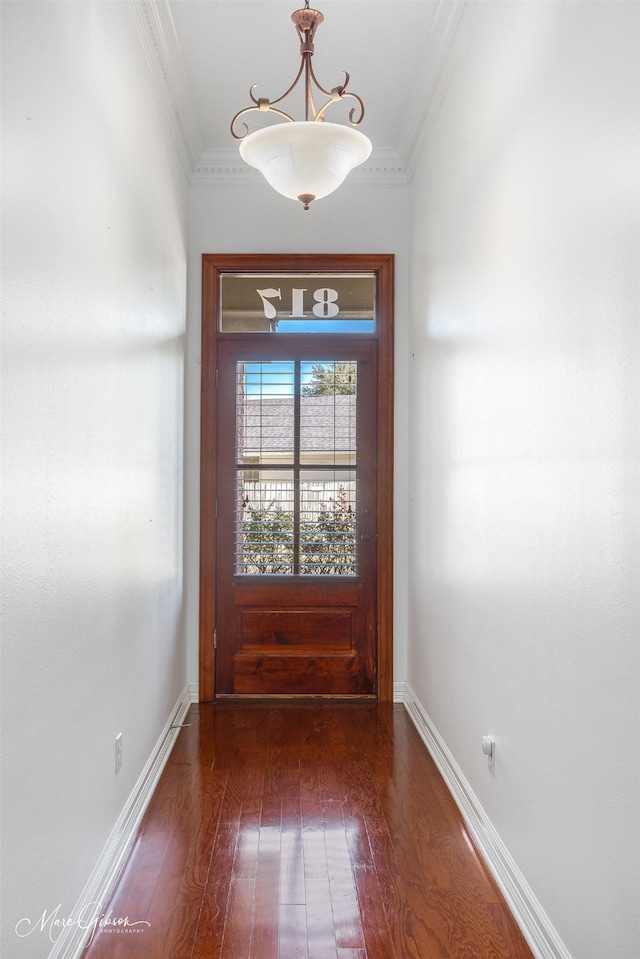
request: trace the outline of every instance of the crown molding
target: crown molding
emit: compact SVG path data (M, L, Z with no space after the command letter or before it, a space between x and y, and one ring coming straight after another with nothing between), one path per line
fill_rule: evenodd
M402 160L394 150L374 148L369 159L350 175L355 181L364 181L368 184L375 183L388 186L406 186L407 182L405 166Z
M129 6L150 71L187 179L190 183L196 159L201 151L198 132L189 98L185 71L171 13L166 0L131 0Z
M260 174L254 169L243 163L237 150L232 148L218 149L209 148L203 151L199 159L194 166L192 177L192 184L200 186L214 185L218 183L230 184L235 181L243 183L252 180L258 181Z
M203 152L194 167L192 178L192 185L204 187L220 184L230 185L234 183L247 185L250 181L261 182L261 174L241 161L237 149L208 149ZM406 176L403 164L395 152L391 150L374 150L370 158L349 175L349 182L367 186L375 184L389 186L406 186Z
M406 115L416 119L405 131L403 138L403 161L408 183L412 180L420 158L425 149L435 122L445 100L450 83L457 67L466 33L479 5L480 0L441 0L428 41L423 71Z

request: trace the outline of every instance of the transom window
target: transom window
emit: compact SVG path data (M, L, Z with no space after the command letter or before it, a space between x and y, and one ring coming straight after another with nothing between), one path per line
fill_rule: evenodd
M275 273L271 274L223 273L220 278L220 333L329 333L333 334L374 333L376 329L376 278L374 273L343 273L337 274Z

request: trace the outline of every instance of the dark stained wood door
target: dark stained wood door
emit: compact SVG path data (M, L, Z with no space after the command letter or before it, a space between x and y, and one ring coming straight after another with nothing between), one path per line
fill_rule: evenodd
M375 694L377 484L376 480L376 341L344 337L266 337L259 335L220 343L218 355L217 559L216 694L361 696Z
M393 341L394 257L389 254L203 254L202 369L201 404L199 698L203 702L226 696L371 696L385 702L393 699ZM336 389L326 389L332 375Z

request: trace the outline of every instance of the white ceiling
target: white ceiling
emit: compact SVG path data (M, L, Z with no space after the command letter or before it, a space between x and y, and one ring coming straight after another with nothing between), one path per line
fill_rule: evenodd
M274 101L291 85L300 64L299 41L290 13L305 4L302 0L150 0L143 28L147 35L147 50L156 60L156 74L165 86L165 97L177 123L193 173L218 172L233 163L238 168L237 142L228 129L233 115L250 104L249 87L257 83L255 94ZM369 166L404 172L428 114L446 90L446 79L468 16L469 0L322 0L316 5L326 17L316 32L313 65L320 84L329 89L343 82L345 70L351 75L348 88L364 100L365 116L359 128L373 141L374 149ZM297 89L281 106L298 119L303 119L303 97ZM327 119L345 123L353 101L329 107ZM258 113L248 115L251 128L264 124Z

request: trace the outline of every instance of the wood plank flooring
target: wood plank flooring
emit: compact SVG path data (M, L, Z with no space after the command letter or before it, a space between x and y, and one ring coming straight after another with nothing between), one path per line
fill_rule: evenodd
M533 959L505 903L471 841L452 798L403 707L386 704L338 704L329 701L304 704L203 704L192 707L177 741L143 821L134 846L105 913L149 926L107 926L96 932L82 959Z

